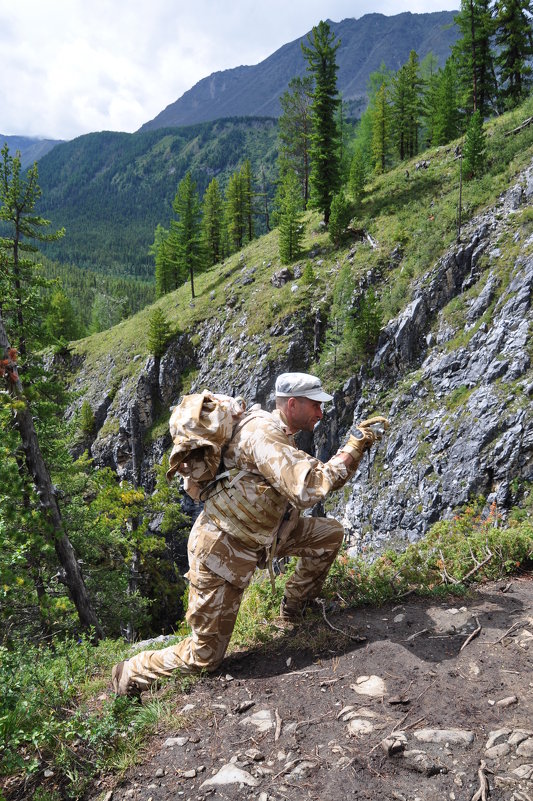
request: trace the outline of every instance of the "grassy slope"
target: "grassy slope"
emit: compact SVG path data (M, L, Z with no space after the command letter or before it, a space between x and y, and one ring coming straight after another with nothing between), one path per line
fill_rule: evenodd
M74 343L74 352L85 357L81 383L89 389L100 374L101 366L112 355L114 384L139 373L148 354L146 340L149 316L154 306L160 306L173 329L194 334L206 321L247 316L249 334L258 334L271 345L271 358L288 344L284 337L271 337L267 329L290 314L320 305L326 310L332 332L336 317L342 322L354 286L370 269L381 272L382 280L377 288L384 311L384 324L409 302L411 281L423 275L455 240L457 233L457 212L459 185L459 163L455 156L455 142L449 146L433 149L373 180L369 185L357 224L369 232L377 243L376 249L365 243L346 242L339 250L332 247L316 213L308 213L300 266L311 260L315 278L314 284L291 293L291 284L274 291L269 280L279 266L277 230L257 239L243 250L195 279L196 299L191 303L190 286L186 284L112 329ZM533 99L518 110L491 122L487 129L489 168L483 179L463 183L463 222L480 210L494 204L500 193L510 186L516 176L531 160L533 153L533 125L515 136L504 135L533 112ZM353 370L352 355L341 346L337 349L336 368L332 368L333 340L327 342L317 370L338 386ZM245 267L255 268L254 282L246 287L234 281ZM228 308L227 298L236 294L243 300L237 311ZM400 265L390 257L397 245L402 246L403 256ZM430 163L427 169L415 169L422 158ZM309 254L314 250L320 252L313 260Z

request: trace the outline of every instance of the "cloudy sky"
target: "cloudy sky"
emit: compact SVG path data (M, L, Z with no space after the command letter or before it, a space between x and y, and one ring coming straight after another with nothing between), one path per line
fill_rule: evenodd
M218 70L258 63L283 45L305 34L322 19L337 21L374 12L392 15L405 11L426 12L459 8L458 0L246 0L77 0L0 0L0 134L72 139L80 134L103 130L135 131L204 77Z

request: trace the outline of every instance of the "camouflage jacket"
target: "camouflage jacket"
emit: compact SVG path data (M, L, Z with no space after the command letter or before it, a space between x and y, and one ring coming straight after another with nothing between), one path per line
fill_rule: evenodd
M270 548L289 506L300 510L308 508L325 498L328 493L343 486L355 472L356 465L350 470L337 453L325 464L297 448L282 412L276 409L272 414L264 411L253 411L239 425L224 455L224 466L231 474L216 484L205 504L204 511L206 516L221 531L231 535L250 548Z

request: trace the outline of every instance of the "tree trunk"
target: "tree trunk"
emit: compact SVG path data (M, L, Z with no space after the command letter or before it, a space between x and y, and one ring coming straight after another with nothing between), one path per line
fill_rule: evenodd
M64 529L60 511L50 475L41 453L31 414L28 408L27 400L23 397L23 389L16 370L16 365L10 353L10 347L1 314L0 315L0 353L7 362L6 368L6 378L10 393L24 402L24 407L15 411L14 416L15 425L20 435L27 468L39 497L41 509L52 529L55 550L60 564L64 571L66 584L73 602L77 610L81 625L86 629L93 628L96 639L103 638L103 631L94 612L73 547Z

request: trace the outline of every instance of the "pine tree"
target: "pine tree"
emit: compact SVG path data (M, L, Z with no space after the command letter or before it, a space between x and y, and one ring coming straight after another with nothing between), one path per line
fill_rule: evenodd
M331 206L329 228L329 235L332 242L335 246L339 245L345 232L352 215L352 209L342 189L333 196Z
M255 233L254 231L253 178L250 160L246 160L241 167L240 171L240 175L242 187L243 209L243 214L245 229L245 242L250 242L254 239Z
M158 224L154 233L154 241L149 248L149 255L153 255L155 262L155 277L156 299L176 288L175 274L175 270L170 257L169 247L168 243L169 231L160 224Z
M161 308L157 307L150 313L149 320L148 337L147 339L149 351L158 361L165 352L171 335L170 326L165 317L164 313Z
M351 313L348 324L348 337L352 342L356 353L359 358L365 360L373 355L382 324L382 312L380 304L373 289L369 288L362 296L356 309Z
M367 177L366 174L366 164L361 146L356 146L351 162L349 180L349 186L354 202L356 209L359 209L364 194Z
M444 145L460 135L460 119L458 105L458 84L455 64L452 58L448 60L444 68L440 70L429 79L425 102L424 114L426 121L426 143L433 146Z
M327 22L321 21L308 36L308 45L302 44L303 53L307 63L307 68L314 80L312 99L311 170L310 179L312 204L323 213L326 226L328 225L332 198L340 186L340 169L339 136L336 121L336 112L340 102L337 90L337 71L336 54L341 42L334 42L334 37Z
M223 239L222 235L223 223L223 200L217 179L213 178L207 188L203 197L202 214L202 225L204 244L207 262L211 266L216 264L222 260L223 256Z
M51 341L56 343L61 342L66 342L76 339L80 334L80 328L73 309L71 301L61 289L56 289L51 296L45 320L45 327Z
M400 68L393 79L391 97L391 127L400 160L413 157L418 151L418 140L422 103L422 83L419 73L418 57L415 51L411 51L408 62Z
M194 280L195 272L201 270L205 263L202 245L201 212L200 202L195 183L192 179L191 173L187 172L185 176L179 184L173 203L173 208L176 218L172 220L167 244L171 263L175 266L175 277L176 287L189 277L192 298L195 299Z
M232 253L239 250L244 246L246 229L245 208L244 192L242 178L240 172L235 172L230 176L226 190L225 197L225 208L226 224L230 249Z
M286 171L293 170L299 177L304 204L307 205L309 197L310 149L310 142L312 122L311 115L311 96L313 85L313 78L309 75L294 77L289 83L288 90L280 97L281 114L279 121L279 136L280 140L279 155L279 173L282 177Z
M489 114L496 97L496 82L491 43L494 29L490 4L492 0L461 0L461 8L454 20L462 35L452 48L452 56L456 64L461 91L460 105L467 114L479 110L483 118Z
M486 163L486 142L483 127L483 123L480 112L476 111L472 116L466 132L463 154L463 172L467 180L483 175Z
M383 83L376 95L372 116L372 158L375 172L379 174L383 173L386 168L387 158L390 146L390 109L387 84Z
M533 12L533 0L498 0L496 8L496 17L495 21L496 31L497 62L500 72L500 92L503 108L512 108L519 104L524 98L528 92L532 82L533 35L531 28L531 19Z
M37 252L37 246L33 243L56 241L64 235L63 229L53 233L45 233L51 223L35 213L35 206L42 193L38 184L38 171L36 163L23 175L20 154L11 157L6 143L1 151L0 174L0 221L5 222L0 239L0 254L3 275L2 288L2 308L6 327L16 332L16 340L20 355L25 356L29 339L33 337L36 343L40 338L43 327L42 293L38 290L47 284L40 273L40 265L29 255Z
M296 258L300 251L303 233L302 214L302 201L300 180L295 171L287 170L283 176L279 196L279 248L280 260L282 264L288 264Z

